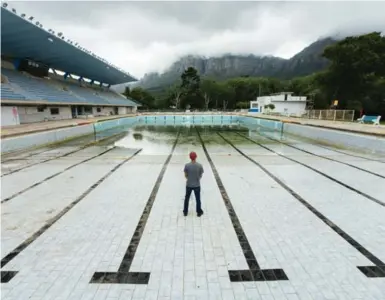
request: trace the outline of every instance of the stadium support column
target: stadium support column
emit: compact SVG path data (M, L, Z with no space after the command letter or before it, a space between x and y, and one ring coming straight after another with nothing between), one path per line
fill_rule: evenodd
M93 85L94 84L94 80L91 80L90 85Z
M78 81L80 82L78 83L81 83L83 79L83 77L79 77Z
M21 63L21 59L16 58L15 60L14 58L13 64L16 70L18 70Z
M67 71L63 76L65 80L66 80L69 75L69 73Z
M103 85L102 81L101 83L100 81L99 87L102 87Z

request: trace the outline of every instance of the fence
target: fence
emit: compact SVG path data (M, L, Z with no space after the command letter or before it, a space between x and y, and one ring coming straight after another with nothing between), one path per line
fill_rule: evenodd
M281 116L301 118L314 119L322 120L343 121L354 121L354 110L309 110L302 114L285 114L274 112L267 112L264 114L275 116ZM183 110L142 110L138 111L138 115L156 115L160 114L164 115L166 114L181 115L217 115L215 114L241 115L247 113L247 110L239 109L233 110L214 110L210 111L200 110L189 111Z
M302 114L302 118L315 119L323 120L344 121L354 121L354 110L308 110L303 116Z
M158 110L138 110L137 114L144 115L170 114L177 115L213 115L217 114L220 115L225 113L226 114L235 115L243 111L241 110L211 110L181 110L172 109L174 110L166 109L160 109Z

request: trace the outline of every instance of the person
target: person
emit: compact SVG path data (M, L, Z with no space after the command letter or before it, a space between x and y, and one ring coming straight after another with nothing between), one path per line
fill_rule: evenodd
M186 180L186 191L184 203L184 207L183 211L185 217L188 213L189 200L193 190L195 195L196 201L196 208L197 216L199 217L204 214L201 207L200 190L201 192L200 180L202 177L204 171L202 165L196 161L198 155L194 152L191 152L189 155L191 162L186 164L184 168L184 172Z

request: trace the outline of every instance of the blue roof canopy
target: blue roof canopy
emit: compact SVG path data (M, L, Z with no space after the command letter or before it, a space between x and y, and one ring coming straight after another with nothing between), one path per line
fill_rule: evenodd
M55 35L19 16L8 9L1 7L1 54L15 58L24 58L29 59L47 66L51 68L56 69L89 79L112 85L135 81L138 80L129 74L94 56L89 54L59 37Z

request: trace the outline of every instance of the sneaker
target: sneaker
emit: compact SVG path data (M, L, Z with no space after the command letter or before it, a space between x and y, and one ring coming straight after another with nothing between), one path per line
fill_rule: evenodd
M197 213L197 216L200 217L202 216L204 212L203 213L203 209L201 212Z
M183 212L183 214L185 217L189 214L187 212Z

